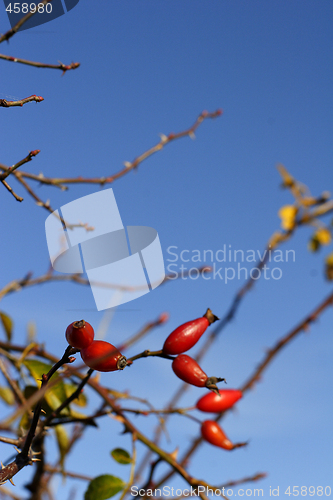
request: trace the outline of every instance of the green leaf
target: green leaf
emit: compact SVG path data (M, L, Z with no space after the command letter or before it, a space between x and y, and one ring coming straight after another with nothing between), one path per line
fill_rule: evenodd
M52 410L56 410L67 398L67 397L63 381L59 377L59 376L56 372L51 379L53 381L58 378L59 382L50 389L46 391L45 396L44 395L45 400ZM41 384L41 378L43 374L47 374L51 368L51 365L42 362L37 360L25 359L23 363L29 371L32 376L38 384L39 388ZM67 407L61 411L61 415L69 415L69 408Z
M38 390L38 388L34 386L30 385L29 385L24 388L24 396L27 401L31 396L33 396ZM45 400L43 400L42 403L42 408L46 415L50 415L53 411L51 407L49 406ZM33 411L36 405L35 403L32 407Z
M102 475L95 478L89 483L88 488L85 493L84 500L106 500L110 498L115 495L122 490L123 490L126 484L119 478L111 475L105 474L107 475Z
M13 322L11 318L5 313L0 311L0 319L4 328L8 342L10 342L12 337Z
M40 382L43 374L47 374L50 370L52 366L51 364L45 363L38 360L30 359L25 359L24 361L24 365L26 366L30 373L36 381ZM55 377L58 375L56 374L53 376Z
M132 461L130 454L125 450L120 448L117 448L111 451L111 455L114 459L114 460L120 464L122 464L126 465L131 463Z
M0 387L0 397L6 404L10 405L14 405L15 403L15 398L12 390L8 387Z
M60 454L60 464L62 468L64 464L64 460L69 449L69 447L70 443L69 438L64 426L59 424L59 425L55 426L55 431L59 450Z

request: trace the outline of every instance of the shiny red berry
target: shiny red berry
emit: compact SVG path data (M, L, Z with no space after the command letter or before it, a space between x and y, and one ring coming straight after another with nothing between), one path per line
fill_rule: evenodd
M208 377L195 360L189 356L184 354L180 354L182 355L177 356L172 363L172 368L175 374L183 381L195 386L200 387L204 387Z
M216 412L218 413L226 410L230 408L242 397L242 393L240 390L230 389L220 389L217 394L211 392L205 395L198 400L196 404L196 408L201 411L206 412Z
M201 428L201 434L204 440L215 446L228 450L233 450L235 446L227 437L224 432L218 424L215 421L207 420L202 423Z
M94 330L90 324L83 320L79 320L81 321L76 321L72 323L67 327L65 335L68 343L70 346L80 349L88 347L93 341L94 337Z
M195 345L206 330L208 326L219 319L212 313L211 309L208 309L203 317L190 321L181 325L172 332L166 339L162 350L164 354L173 355L180 354L189 350Z
M185 382L198 387L207 387L215 392L219 392L218 391L216 383L225 379L214 377L208 377L195 360L189 356L185 354L181 354L175 358L172 363L172 368L174 372L179 378Z
M85 348L80 350L81 357L85 364L92 369L97 370L102 372L106 372L120 370L124 369L127 364L127 360L116 347L109 343L101 340L97 340L92 342L89 346Z

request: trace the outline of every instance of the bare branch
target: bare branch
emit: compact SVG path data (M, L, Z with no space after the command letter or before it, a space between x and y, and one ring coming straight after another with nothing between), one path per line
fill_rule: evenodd
M99 286L102 288L107 288L128 291L134 291L140 287L131 287L115 285L111 283L91 282L77 274L61 275L54 275L52 270L36 278L32 279L32 273L28 273L22 280L14 280L3 287L0 291L0 300L8 294L19 291L26 287L42 284L48 282L71 282L83 285L85 286L93 284L95 286ZM199 273L212 272L212 267L204 266L198 269ZM166 275L164 280L160 286L171 281L170 275ZM143 335L140 331L135 337ZM128 342L134 343L133 342L129 338ZM124 348L128 347L127 341ZM184 271L183 276L188 275Z
M17 163L11 167L6 168L4 173L0 174L0 180L2 181L5 179L13 172L18 168L24 164L32 160L32 158L40 153L40 150L32 150L34 151L30 151L28 155L22 160ZM33 97L35 96L30 96Z
M80 66L80 62L72 62L71 64L67 65L64 64L59 61L58 65L44 63L17 58L12 56L8 56L4 54L0 54L0 59L19 63L35 67L41 68L45 68L62 70L63 72L62 74L66 73L68 70L72 70L76 69Z
M24 396L17 383L9 374L5 365L1 358L0 359L0 369L12 390L16 398L16 400L22 404L26 403Z
M44 99L43 97L35 95L32 95L28 97L20 100L10 101L8 101L4 99L0 99L0 107L6 107L23 106L23 104L34 101L39 102L43 101Z
M263 479L267 477L267 473L258 473L254 475L246 477L240 479L227 482L218 487L220 489L224 488L228 488L242 484L250 482L255 482L259 480Z
M118 346L118 349L122 352L135 343L140 340L150 332L151 330L164 323L168 320L168 314L166 313L162 313L157 319L157 320L147 323L140 331L128 339L122 344Z
M60 474L65 477L69 477L77 479L81 479L85 481L90 481L94 478L93 477L73 472L68 471L64 471L62 468L58 467L54 467L47 465L45 465L44 469L45 471L50 473L51 474Z
M193 136L194 132L205 119L220 117L222 113L221 109L211 113L203 111L199 116L194 124L188 129L176 134L172 133L168 136L162 135L161 139L158 144L149 149L137 157L131 162L125 162L125 168L114 174L106 177L90 178L84 178L81 176L74 178L48 178L41 174L36 175L21 171L19 172L20 177L25 177L43 184L57 186L61 185L63 190L66 184L97 184L103 186L107 184L110 184L119 178L125 175L132 170L138 167L139 164L153 154L161 150L167 144L177 139L187 136ZM4 165L0 164L0 169L6 170L8 167Z
M24 17L22 17L14 27L9 30L3 35L0 38L0 43L1 43L6 40L7 41L22 27L29 19L37 13L37 8L35 11L31 11L27 13ZM42 0L42 1L38 3L45 5L53 0Z
M17 201L22 202L23 200L23 198L17 195L5 180L1 180L2 183L6 188L14 197Z

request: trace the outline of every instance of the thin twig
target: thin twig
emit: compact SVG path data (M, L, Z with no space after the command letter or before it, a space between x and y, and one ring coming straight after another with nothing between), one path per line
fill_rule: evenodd
M80 63L76 62L72 62L71 64L67 65L64 64L59 61L59 65L43 63L24 59L11 56L3 55L5 54L0 54L0 59L19 63L35 67L41 68L58 69L63 71L62 75L63 74L67 72L65 71L77 69L80 65Z
M176 134L172 133L167 136L163 135L158 143L137 157L131 162L124 162L125 168L112 175L106 177L88 178L84 178L81 176L73 178L49 178L42 175L36 175L21 171L19 176L28 178L43 184L51 185L55 186L60 185L64 186L67 184L98 184L102 186L110 184L139 166L142 162L153 154L161 150L166 145L174 140L188 136L192 137L195 131L204 120L209 118L211 119L222 115L222 110L217 110L217 111L210 113L203 111L191 127L183 131ZM0 168L4 169L9 168L4 165L0 164Z
M24 164L32 160L32 158L39 154L41 150L32 150L34 151L30 151L28 155L22 160L18 162L11 167L7 168L4 173L0 174L0 181L4 180L13 172L18 168Z
M49 282L71 282L85 286L90 285L98 286L102 288L117 289L117 290L132 291L136 290L140 287L132 287L116 285L111 283L91 282L88 280L75 273L68 275L54 275L52 270L36 278L32 279L32 274L28 273L22 280L14 280L3 287L0 291L0 300L8 294L19 291L23 288ZM199 273L210 272L211 268L205 266L198 269ZM167 275L161 285L170 282L169 275ZM187 274L184 273L183 276Z
M7 371L6 367L1 358L0 359L0 369L7 381L7 382L10 386L16 398L16 400L22 404L25 404L26 402L25 398L16 381L11 377Z
M329 296L316 307L312 313L311 313L286 335L278 340L274 346L268 350L265 357L245 383L241 386L240 390L244 393L253 387L255 383L259 381L262 373L281 350L294 338L299 334L308 330L310 326L328 306L333 305L333 291Z
M79 397L80 394L83 388L87 383L94 370L90 368L87 373L86 377L80 383L75 391L55 410L44 420L42 427L46 427L51 423L54 418L58 417L61 411L68 406L74 400Z
M267 473L258 473L254 475L246 477L236 480L230 481L221 485L222 486L218 486L219 489L233 487L242 484L250 482L254 482L258 481L267 477Z
M127 362L128 366L132 364L135 360L152 356L155 357L160 357L166 359L173 360L176 358L175 357L165 354L164 354L162 350L154 351L153 351L146 350L138 354L127 359Z
M0 37L0 43L1 43L6 40L7 41L24 25L30 18L36 14L37 14L38 10L36 9L35 11L31 11L29 12L17 22L17 24ZM42 1L38 3L45 5L50 2L53 0L42 0Z
M49 465L45 465L45 471L50 473L51 474L60 474L65 477L69 477L77 479L81 479L85 481L90 481L94 478L93 477L82 474L77 473L63 470L62 468L58 467L53 467Z
M32 95L28 97L20 100L10 101L8 101L4 99L0 99L0 107L10 107L21 106L21 107L25 104L32 101L39 102L43 101L44 99L43 97L35 95Z
M119 500L123 500L125 497L130 488L133 483L137 456L136 449L136 435L134 432L132 435L132 453L131 466L129 480L120 497Z
M158 326L165 323L168 319L168 314L166 313L162 313L157 319L157 320L149 322L141 328L141 330L137 333L132 336L128 339L122 344L118 346L118 349L122 352L126 350L129 347L140 340L145 336L152 330Z
M23 200L23 198L16 194L6 181L2 180L2 183L6 188L14 197L17 201L22 202Z

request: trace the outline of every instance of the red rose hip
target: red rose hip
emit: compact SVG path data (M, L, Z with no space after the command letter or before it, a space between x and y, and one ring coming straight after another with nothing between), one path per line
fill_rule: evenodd
M201 433L204 440L215 446L228 450L233 450L235 446L227 437L224 432L218 424L215 421L207 420L202 423L201 428Z
M173 355L180 354L189 350L195 345L206 330L208 326L219 319L212 313L211 309L208 309L203 317L190 321L181 325L172 332L166 339L162 350L164 354Z
M80 351L81 357L84 362L88 367L98 371L105 372L120 370L124 369L127 364L126 357L122 355L120 351L116 347L109 343L101 340L97 340L92 342L89 346Z
M216 412L218 413L227 410L233 406L242 396L242 392L240 390L230 389L220 389L217 394L211 392L205 395L198 400L196 404L196 408L201 411L206 412Z
M93 341L94 337L94 330L90 324L83 320L79 320L81 321L76 321L70 324L67 328L65 334L67 342L73 347L80 349L88 347Z
M185 354L180 354L173 360L172 364L172 368L174 372L179 378L185 382L198 387L207 387L215 392L219 392L218 391L216 384L218 382L225 380L225 379L214 377L208 377L195 360L189 356Z
M195 386L200 387L204 387L208 377L195 360L189 356L184 354L180 354L182 355L177 356L172 363L172 368L175 374L183 381Z

